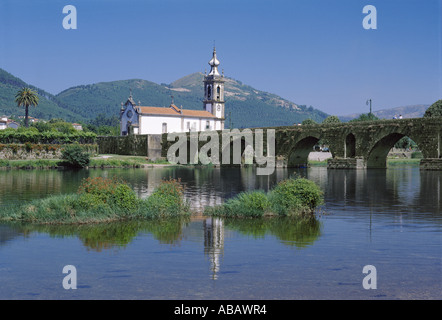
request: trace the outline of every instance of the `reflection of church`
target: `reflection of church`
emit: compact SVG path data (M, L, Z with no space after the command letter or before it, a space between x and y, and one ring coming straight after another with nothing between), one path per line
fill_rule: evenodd
M211 217L203 220L204 236L204 253L209 256L210 264L210 268L212 272L212 279L215 280L218 278L217 274L220 269L220 259L224 252L224 227L222 219L218 218Z

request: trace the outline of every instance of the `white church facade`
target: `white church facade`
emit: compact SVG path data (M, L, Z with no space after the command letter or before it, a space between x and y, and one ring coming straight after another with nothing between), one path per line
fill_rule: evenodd
M120 134L124 136L130 134L158 134L176 132L203 131L208 130L223 130L225 117L224 86L224 75L220 75L218 68L220 63L216 55L216 50L214 47L212 59L208 62L211 68L210 73L204 76L204 93L203 110L191 110L178 107L172 102L169 107L158 107L137 105L134 101L131 94L125 104L123 104L120 114Z

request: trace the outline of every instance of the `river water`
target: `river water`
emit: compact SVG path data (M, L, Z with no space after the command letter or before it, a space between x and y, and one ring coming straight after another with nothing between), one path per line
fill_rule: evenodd
M82 178L100 176L108 177L117 176L129 182L140 197L147 197L164 178L180 178L185 188L185 194L196 214L189 219L171 219L163 221L135 221L120 223L73 226L42 226L26 224L0 224L0 299L289 299L442 299L442 289L442 172L421 171L416 167L405 166L376 170L329 170L320 167L305 169L278 169L270 176L257 176L253 168L189 168L167 167L143 169L100 169L73 171L41 170L20 170L0 171L0 208L53 194L76 192ZM295 174L315 181L324 192L325 204L317 210L315 218L310 220L272 219L233 220L208 218L198 214L204 207L220 204L243 190L270 189L279 181ZM62 273L66 265L75 266L77 290L64 290L63 281L71 273ZM372 266L370 270L363 272L365 266Z

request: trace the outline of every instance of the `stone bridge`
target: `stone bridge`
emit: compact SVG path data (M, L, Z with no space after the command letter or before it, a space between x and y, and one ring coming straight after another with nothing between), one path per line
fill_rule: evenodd
M431 169L442 170L442 117L437 118L423 118L384 120L365 122L354 122L331 124L325 124L246 129L251 131L254 137L258 129L263 129L264 152L266 152L267 140L266 136L270 129L274 129L275 135L275 145L276 165L280 167L303 167L308 165L308 157L314 146L321 141L328 145L332 156L328 163L328 168L385 168L388 153L398 140L406 136L413 140L417 145L423 156L420 165L422 169ZM244 136L244 130L240 130L240 134L232 134L230 148L233 148L233 141L241 139L241 148L242 160L247 146L254 143ZM163 134L161 138L161 156L166 157L168 148L175 142L167 140L167 134ZM198 142L198 147L194 146L193 150L200 148L211 139ZM192 149L189 134L187 134L188 142L188 150ZM221 138L222 132L218 130L219 145L222 145Z

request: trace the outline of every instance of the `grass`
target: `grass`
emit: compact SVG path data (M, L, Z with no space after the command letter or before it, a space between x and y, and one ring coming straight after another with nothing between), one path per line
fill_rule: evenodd
M403 158L401 159L387 159L387 165L388 167L393 166L410 165L415 166L419 166L420 162L421 159L416 158L414 159L407 158Z
M387 158L387 166L394 166L407 165L418 166L420 163L420 158ZM308 165L312 167L327 167L327 160L322 161L314 160L308 160Z
M162 165L169 164L167 160L159 160L155 161L147 160L146 157L113 155L102 155L98 157L91 158L89 166L91 168L124 168L131 167L138 168L151 165ZM48 169L60 167L61 159L46 159L24 160L14 160L0 159L0 168L9 169Z

